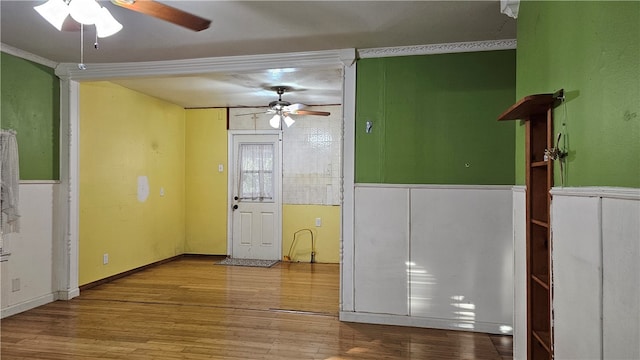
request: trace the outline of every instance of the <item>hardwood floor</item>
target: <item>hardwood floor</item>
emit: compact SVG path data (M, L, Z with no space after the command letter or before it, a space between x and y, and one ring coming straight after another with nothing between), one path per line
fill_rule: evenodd
M475 333L338 322L339 266L334 264L281 263L271 268L252 268L215 265L212 258L185 257L84 291L72 301L59 301L1 320L1 356L3 360L14 359L287 359L510 359L511 337Z

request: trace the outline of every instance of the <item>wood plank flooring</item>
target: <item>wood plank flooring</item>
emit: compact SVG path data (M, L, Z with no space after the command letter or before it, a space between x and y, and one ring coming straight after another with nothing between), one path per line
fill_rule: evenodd
M136 360L159 359L318 359L328 360L349 359L511 359L511 338L475 333L338 322L339 266L332 264L282 263L268 269L214 265L215 260L209 257L185 257L84 291L72 301L59 301L1 320L1 359L127 359Z

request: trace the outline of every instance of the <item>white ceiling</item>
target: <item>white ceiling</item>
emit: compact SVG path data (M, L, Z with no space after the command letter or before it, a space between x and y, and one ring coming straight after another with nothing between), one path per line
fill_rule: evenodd
M167 4L212 20L211 28L196 33L175 25L118 7L107 1L99 1L124 25L124 29L112 37L100 39L98 51L94 49L95 32L91 26L85 32L84 64L189 59L210 57L269 54L350 48L359 49L505 39L515 38L515 20L501 14L499 0L489 1L161 1ZM296 90L283 96L283 100L313 104L335 104L341 101L341 74L339 68L303 69L288 68L281 71L259 71L248 73L221 73L174 77L111 80L124 86L186 107L233 106L260 106L278 97L268 88L277 85L290 85ZM16 1L0 0L0 34L2 43L59 63L80 61L80 36L78 32L58 32L32 8L46 1Z

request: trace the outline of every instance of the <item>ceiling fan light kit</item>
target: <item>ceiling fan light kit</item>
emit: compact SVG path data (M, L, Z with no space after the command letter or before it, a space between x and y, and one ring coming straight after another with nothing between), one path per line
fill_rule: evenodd
M83 25L95 25L98 38L102 38L110 36L120 31L123 27L111 14L107 9L102 7L94 0L48 0L47 2L34 8L37 12L57 29L62 32L62 26L69 15L76 21Z
M35 10L46 20L58 30L62 32L62 26L69 14L68 4L63 0L50 0L45 3L34 7Z
M95 24L96 25L97 35L99 38L103 38L111 36L120 31L123 27L112 15L107 9L103 7L100 11L102 16L99 16Z
M101 7L98 3L93 0L73 0L68 3L69 13L73 19L80 23L84 25L91 25L95 24L97 19L100 15L100 11Z
M49 0L45 3L34 7L37 12L57 29L61 32L66 27L64 24L68 17L83 25L96 25L97 36L102 38L110 36L120 31L123 27L111 14L107 9L103 7L95 0ZM150 16L184 27L193 31L201 31L209 28L212 21L181 10L152 0L110 0L113 4L130 10Z
M116 34L124 27L112 15L107 8L102 7L96 0L49 0L45 3L34 7L39 14L59 31L68 30L80 30L81 53L78 67L81 71L86 69L84 62L84 25L96 25L96 41L93 46L98 50L98 43L97 38L104 38ZM187 28L194 31L200 31L209 27L211 21L200 17L152 0L112 0L112 4L131 10L167 21ZM68 22L73 25L64 25ZM79 23L79 28L74 27Z
M285 114L279 113L278 113L272 117L269 121L270 126L275 129L279 129L281 126L281 122L285 122L283 123L288 127L289 127L295 123L295 120L294 120L289 116Z

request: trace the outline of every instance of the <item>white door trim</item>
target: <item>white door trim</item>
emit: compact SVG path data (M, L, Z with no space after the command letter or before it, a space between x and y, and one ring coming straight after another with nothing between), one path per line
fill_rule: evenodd
M276 202L278 207L279 217L279 226L276 230L278 240L277 244L278 254L282 255L282 132L279 130L228 130L228 148L227 152L228 156L227 168L228 180L228 190L227 205L229 210L227 213L227 256L233 257L233 211L230 210L233 205L233 190L234 182L233 175L235 172L235 165L233 160L234 146L234 136L239 135L278 135L279 140L278 145L278 152L280 167L278 176L280 176L279 187L277 193Z

